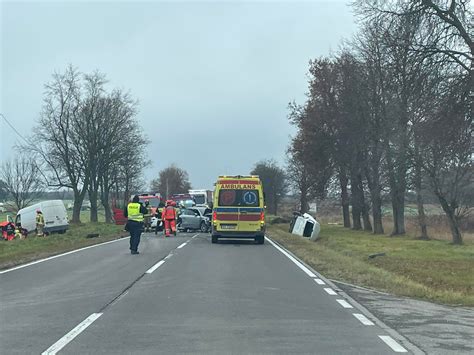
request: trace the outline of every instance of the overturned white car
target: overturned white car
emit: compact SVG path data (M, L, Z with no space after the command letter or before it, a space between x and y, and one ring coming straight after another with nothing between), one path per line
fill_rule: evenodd
M308 238L311 240L315 240L318 239L320 231L320 224L310 215L306 213L302 215L295 212L292 222L291 220L290 228L289 232L293 234L299 235L303 237Z

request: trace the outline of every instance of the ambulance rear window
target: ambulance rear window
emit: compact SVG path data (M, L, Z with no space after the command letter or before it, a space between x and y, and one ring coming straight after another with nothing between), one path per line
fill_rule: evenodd
M231 206L254 207L259 207L259 191L254 189L250 190L244 189L221 189L219 192L219 206Z

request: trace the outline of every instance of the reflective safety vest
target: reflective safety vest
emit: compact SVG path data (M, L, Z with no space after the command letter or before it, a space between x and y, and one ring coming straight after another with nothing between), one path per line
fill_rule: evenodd
M133 202L128 204L127 209L128 216L128 220L130 220L138 222L143 222L144 218L143 214L141 212L140 214L140 209L141 205L138 203L133 203Z
M36 216L36 224L40 225L44 225L44 216L42 214L38 213Z
M162 215L162 219L169 220L177 219L176 218L176 213L175 209L171 206L168 206L164 208Z

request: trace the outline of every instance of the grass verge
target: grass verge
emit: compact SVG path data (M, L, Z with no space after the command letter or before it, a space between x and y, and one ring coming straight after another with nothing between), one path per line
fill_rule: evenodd
M412 297L450 305L474 306L474 243L467 243L461 246L455 246L446 241L433 240L427 241L418 240L408 237L397 237L377 236L366 232L349 230L339 226L322 225L320 239L315 242L288 233L288 224L269 225L268 232L270 237L280 243L326 277L391 293L396 295ZM387 255L369 259L369 254L384 253Z
M0 241L0 269L4 269L35 260L73 250L92 245L119 238L127 235L123 230L123 226L117 225L107 224L99 222L100 223L87 223L76 225L70 225L68 231L64 234L53 234L46 237L38 237L31 235L27 238L23 240L15 239L11 241ZM87 238L87 234L98 233L101 237L91 238Z

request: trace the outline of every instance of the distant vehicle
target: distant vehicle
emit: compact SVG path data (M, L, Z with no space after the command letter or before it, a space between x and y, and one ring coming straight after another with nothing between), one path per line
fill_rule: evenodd
M294 211L294 216L290 224L289 232L293 234L299 235L303 237L309 238L310 240L314 240L318 239L320 231L320 225L313 216L307 213L302 214Z
M178 229L186 231L191 230L198 230L204 233L208 232L210 227L210 222L209 218L204 215L204 210L197 208L188 208L180 210Z
M69 226L66 208L61 200L51 200L47 201L43 201L22 209L18 211L15 221L15 225L21 223L22 228L26 229L29 233L36 229L36 210L41 210L45 221L44 232L49 233L57 232L60 233L65 233Z
M212 204L212 195L213 195L212 191L203 189L198 189L200 190L189 190L189 195L191 195L194 199L196 206L209 206L209 208Z
M257 244L263 244L265 233L265 207L262 184L258 176L239 176L219 176L218 180L215 186L213 206L212 231L212 243L217 243L220 238L254 238Z
M178 207L182 206L186 207L186 208L195 206L196 204L192 195L188 194L174 194L170 196L169 195L169 200L175 201Z

